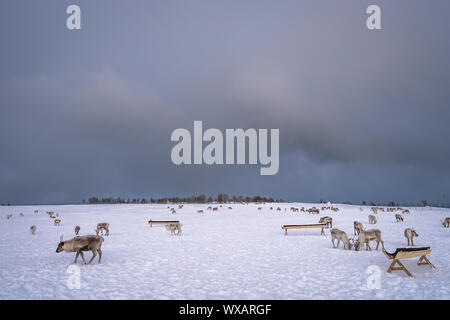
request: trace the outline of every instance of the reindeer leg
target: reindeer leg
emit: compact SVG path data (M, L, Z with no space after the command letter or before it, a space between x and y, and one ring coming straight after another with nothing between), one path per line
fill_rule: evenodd
M376 251L377 250L378 252L379 245L379 241L377 241Z
M91 250L93 254L93 255L89 262L87 263L90 264L97 254L96 253L95 249L94 249L92 250Z
M76 254L75 261L74 259L74 264L78 263L77 262L78 257L79 255L79 251L77 251Z
M82 258L84 264L86 264L86 262L84 258L84 255L82 251L79 251L80 254Z
M414 245L413 238L411 238L411 243L413 247Z
M101 249L99 249L101 248L97 249L98 255L99 253L99 263L98 261L99 265L101 263L102 253Z

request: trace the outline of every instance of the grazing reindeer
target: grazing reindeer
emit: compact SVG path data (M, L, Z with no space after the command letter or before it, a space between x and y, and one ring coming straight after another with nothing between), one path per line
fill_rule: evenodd
M369 224L376 224L377 222L377 218L375 216L371 215L368 216L369 222Z
M34 213L37 214L38 212L38 210L34 210Z
M442 224L445 228L449 228L450 224L450 217L446 217L444 220L443 222L442 220Z
M11 219L13 215L11 214L7 214L7 220Z
M80 229L81 229L80 226L77 225L74 230L76 235L79 235Z
M408 244L406 245L410 246L410 241L411 243L411 245L414 246L413 239L414 237L418 237L419 236L416 231L410 228L406 228L408 229L405 229L404 234L408 241Z
M95 230L97 237L101 231L101 235L103 235L103 231L106 231L106 236L109 236L109 223L98 223L97 228L96 226Z
M197 213L204 213L203 210L197 210Z
M343 243L344 249L346 249L350 250L352 245L351 244L345 232L335 228L332 228L330 232L332 237L331 242L332 240L333 248L338 248L341 240ZM335 246L334 240L337 240L337 245Z
M218 207L213 207L212 210L214 211L218 211Z
M99 263L101 263L102 253L101 248L104 238L100 236L88 235L90 236L77 236L69 240L63 241L63 237L61 236L60 242L56 250L57 253L64 251L67 252L76 252L76 255L74 263L76 263L80 254L85 265L86 263L84 258L83 251L90 251L94 254L88 263L89 265L98 253L99 255Z
M363 232L363 227L362 223L358 222L359 221L354 221L354 233L355 235L359 235L362 230Z
M372 229L365 231L361 231L356 242L355 243L355 251L359 251L361 247L365 242L366 246L366 250L372 250L368 243L371 241L376 241L377 245L376 250L378 250L379 245L380 241L384 250L384 243L382 239L381 238L381 231L377 229Z
M34 235L36 230L36 226L34 225L33 224L30 228L30 231L32 235Z
M54 226L59 226L61 222L61 220L59 219L55 219L54 222Z
M258 207L258 210L262 210L262 207Z
M401 221L402 223L404 221L403 217L399 214L395 214L396 221L399 222Z
M228 209L232 210L233 208L232 207L228 207Z
M22 213L18 214L22 217L25 215Z
M324 224L322 223L326 223L328 228L329 227L332 228L332 218L328 216L324 216L326 217L321 217L319 221L319 223Z
M407 214L411 213L410 212L409 209L404 209L406 210L402 210L402 213Z
M174 235L175 233L175 231L177 231L177 235L181 235L182 229L181 231L182 224L178 222L176 223L165 225L166 229L171 232L171 235Z

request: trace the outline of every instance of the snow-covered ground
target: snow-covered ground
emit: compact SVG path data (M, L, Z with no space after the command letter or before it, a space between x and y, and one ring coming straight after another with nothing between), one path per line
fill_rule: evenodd
M411 227L416 229L420 237L415 240L415 246L432 246L430 260L437 268L416 265L417 258L403 261L415 278L409 278L403 271L386 272L390 262L381 251L351 251L332 248L329 228L322 237L319 229L290 230L286 237L281 229L283 224L302 224L317 223L320 216L328 215L333 217L333 226L347 232L348 236L353 236L353 221L358 220L368 229L369 206L362 213L359 206L337 205L339 212L324 211L319 215L289 212L290 206L310 208L315 204L265 204L261 211L256 204L226 204L217 211L206 211L207 205L186 205L171 215L166 205L89 205L0 207L0 299L450 299L450 229L443 228L440 220L450 215L450 210L437 209L410 208L411 214L404 214L405 222L397 224L393 213L377 213L378 223L375 227L381 230L386 249L390 251L406 246L406 239L403 234L405 228ZM81 283L79 290L73 286L77 269L71 268L75 253L55 253L61 235L68 239L74 236L74 225L81 225L81 235L94 234L94 226L100 222L110 222L110 236L104 236L102 264L83 265L78 261ZM180 220L183 224L182 236L173 236L162 226L149 227L148 220ZM54 226L46 211L59 212L62 226ZM32 224L37 226L36 235L31 235L29 229ZM5 219L8 213L14 214L10 220ZM89 260L92 254L86 251L85 255ZM282 211L269 210L281 206ZM195 213L202 208L205 214ZM377 290L377 273L380 281Z

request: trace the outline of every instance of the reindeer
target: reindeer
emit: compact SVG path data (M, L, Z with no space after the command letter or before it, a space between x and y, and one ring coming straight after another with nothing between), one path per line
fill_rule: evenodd
M325 216L320 218L319 223L324 224L322 223L326 223L328 228L329 227L332 228L332 218L328 216Z
M60 226L61 220L59 219L55 219L54 222L54 226Z
M178 222L176 223L165 225L166 229L171 232L171 235L174 235L175 233L176 230L177 232L176 236L177 235L181 235L182 229L181 231L182 224Z
M80 226L77 225L74 230L76 235L79 235L80 229L81 229Z
M214 211L218 211L218 207L213 207L212 210Z
M200 213L204 213L203 210L197 210L197 213L202 214Z
M63 236L61 236L59 245L56 250L57 253L64 251L67 252L76 252L75 261L75 265L80 254L85 265L86 263L84 258L83 251L90 251L94 254L87 264L90 264L98 253L99 255L99 259L98 263L101 264L102 253L101 246L104 240L104 238L100 236L89 235L87 236L77 236L69 240L63 241Z
M403 217L399 214L395 214L396 221L399 222L401 221L402 223L404 221Z
M408 241L408 244L406 245L410 246L410 241L411 243L411 245L414 246L413 239L414 237L418 237L419 236L416 231L410 228L406 228L408 229L405 229L404 234Z
M11 214L7 214L7 220L11 219L13 215Z
M37 214L38 212L38 210L34 210L34 213Z
M407 214L411 213L410 212L409 209L404 209L406 210L402 210L402 213Z
M356 242L352 238L352 242L355 243L355 251L359 251L361 247L365 242L366 246L366 250L372 250L368 243L371 241L376 241L377 245L376 250L378 250L379 245L380 241L384 250L384 243L382 239L381 238L381 231L377 229L372 229L365 231L361 231Z
M98 223L97 227L94 229L96 233L97 237L101 231L101 235L103 235L103 230L106 231L106 236L109 236L109 223L105 223L105 222L103 223Z
M363 227L362 223L358 222L359 221L354 221L354 233L355 235L359 235L362 230L363 232Z
M22 218L24 215L23 213L19 213L19 214Z
M373 215L369 215L368 218L369 220L369 224L376 224L377 222L377 218Z
M447 217L443 220L445 221L441 221L443 226L446 228L449 228L450 226L450 217Z
M230 207L227 208L230 210L234 209L230 206Z
M33 224L30 228L30 231L32 235L34 235L36 230L36 226L34 225Z
M332 240L333 248L338 248L341 240L343 243L344 249L346 249L350 250L352 246L345 232L335 228L332 228L330 232L332 237L331 242ZM337 240L337 245L335 246L334 240Z

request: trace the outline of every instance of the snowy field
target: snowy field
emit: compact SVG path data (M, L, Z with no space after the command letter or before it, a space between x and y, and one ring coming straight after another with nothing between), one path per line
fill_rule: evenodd
M403 261L415 278L410 278L402 271L387 272L390 262L381 251L351 251L332 248L330 233L328 228L325 236L320 236L320 229L290 230L286 237L280 227L285 224L304 224L317 223L320 216L333 216L333 226L353 235L353 221L358 220L369 230L368 217L371 208L357 206L337 205L339 212L325 211L317 215L289 212L290 206L310 208L315 204L266 204L259 211L256 204L243 205L239 204L224 205L217 211L206 211L207 205L186 205L171 215L166 205L89 205L0 207L0 299L450 299L450 229L443 228L441 221L450 215L450 210L423 208L410 208L411 214L404 214L405 222L395 222L394 213L377 213L378 222L375 227L381 230L386 249L391 252L407 244L403 232L406 227L415 228L419 235L415 240L415 246L431 246L430 260L437 268L416 265L417 258ZM97 257L91 265L82 265L79 258L81 286L78 290L70 285L71 268L75 253L55 253L61 234L66 240L74 236L74 225L81 225L81 235L94 234L94 228L98 222L110 222L110 235L104 237L102 264L97 264ZM151 220L180 220L183 225L182 236L173 236L162 226L150 227L147 222ZM380 270L380 289L370 289L367 284L369 277L377 274L376 270ZM62 221L61 226L54 226L46 211L58 212ZM37 226L36 234L32 236L29 229L32 224ZM270 210L270 206L281 207L282 211ZM14 214L10 220L5 219L8 213ZM85 257L90 260L91 252L85 252ZM204 214L196 213L203 208ZM371 242L373 250L377 244Z

